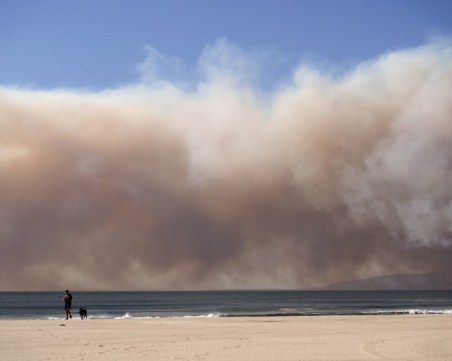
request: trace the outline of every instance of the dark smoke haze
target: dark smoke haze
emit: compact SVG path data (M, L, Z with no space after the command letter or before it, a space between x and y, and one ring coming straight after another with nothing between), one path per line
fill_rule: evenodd
M94 93L62 90L44 91L0 87L0 288L4 290L73 289L192 289L313 287L335 282L387 274L450 270L452 255L452 46L444 41L414 49L395 52L362 64L339 78L301 66L290 84L267 96L241 81L240 75L226 69L208 69L210 76L191 92L166 81L155 86L141 85Z

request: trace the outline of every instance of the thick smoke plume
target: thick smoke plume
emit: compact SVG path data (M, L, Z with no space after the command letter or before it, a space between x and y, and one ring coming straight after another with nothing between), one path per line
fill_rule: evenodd
M413 49L393 52L336 77L301 65L289 84L266 96L242 78L236 67L206 65L205 80L190 91L169 81L92 93L62 90L44 91L0 87L0 281L1 289L192 289L313 287L340 281L385 274L450 270L452 255L452 47L445 41Z

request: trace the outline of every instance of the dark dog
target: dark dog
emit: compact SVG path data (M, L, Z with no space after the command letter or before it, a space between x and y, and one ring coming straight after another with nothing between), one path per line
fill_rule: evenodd
M81 319L87 319L88 313L87 315L87 310L83 308L80 308L79 310L79 314Z

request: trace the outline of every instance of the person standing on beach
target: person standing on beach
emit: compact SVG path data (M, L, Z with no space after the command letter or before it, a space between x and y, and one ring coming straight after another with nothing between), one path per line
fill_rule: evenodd
M63 298L65 310L66 317L66 321L68 318L72 318L71 310L72 296L69 291L70 290L66 290Z

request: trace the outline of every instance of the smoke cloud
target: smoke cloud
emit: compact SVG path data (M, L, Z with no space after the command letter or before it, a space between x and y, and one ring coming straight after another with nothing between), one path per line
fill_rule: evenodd
M99 92L64 90L44 91L10 87L0 87L0 283L2 290L83 289L190 289L314 287L341 281L384 274L449 270L452 257L452 47L449 41L439 41L418 48L391 52L339 75L300 65L290 82L268 94L260 91L255 80L262 76L254 55L248 58L239 48L226 55L229 45L223 40L202 54L198 71L203 79L191 90L170 79L160 79L155 65L166 59L149 47L150 58L139 68L143 81L136 85ZM179 58L170 59L177 69L166 73L179 75L184 67Z

